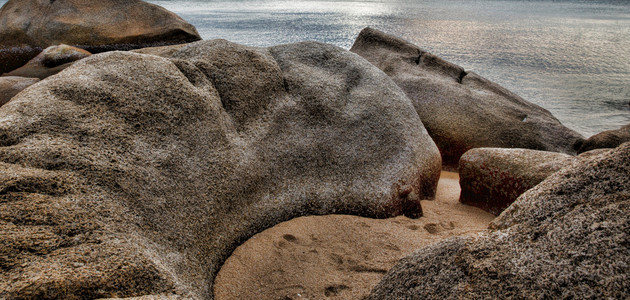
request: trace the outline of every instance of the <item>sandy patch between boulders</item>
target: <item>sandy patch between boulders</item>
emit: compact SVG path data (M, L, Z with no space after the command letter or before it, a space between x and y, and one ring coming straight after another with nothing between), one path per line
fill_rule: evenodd
M226 261L215 281L215 299L359 299L367 295L387 271L401 258L422 247L456 235L473 235L486 228L494 216L479 209L460 204L458 200L460 190L458 174L443 171L440 178L436 201L422 201L424 216L414 220L402 216L388 219L373 219L344 215L309 216L297 218L277 225L254 236L234 251L233 255Z

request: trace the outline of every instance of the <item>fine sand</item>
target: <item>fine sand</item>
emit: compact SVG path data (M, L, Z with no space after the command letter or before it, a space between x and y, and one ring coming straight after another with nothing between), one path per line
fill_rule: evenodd
M235 250L233 254L225 263L216 279L215 288L215 299L221 300L232 299L360 299L367 295L387 271L401 258L422 247L455 235L473 235L486 228L494 216L479 209L459 203L459 174L443 171L440 179L436 200L422 202L424 216L418 219L411 219L401 216L388 219L373 219L344 215L334 215L301 217L277 225L256 235Z

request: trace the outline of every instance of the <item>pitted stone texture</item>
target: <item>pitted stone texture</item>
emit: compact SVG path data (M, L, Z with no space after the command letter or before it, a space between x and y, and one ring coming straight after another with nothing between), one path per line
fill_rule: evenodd
M110 0L92 1L70 0L9 0L0 11L0 74L10 71L23 65L46 47L61 44L67 44L85 49L93 53L111 50L125 50L157 45L175 44L196 41L201 39L195 28L173 13L159 6L139 0Z
M3 75L4 76L17 76L43 79L47 77L55 74L70 66L75 61L82 59L91 55L91 53L85 50L63 44L55 46L51 46L45 49L39 54L28 62L23 66L17 69Z
M21 91L40 80L37 78L29 78L14 76L6 76L4 77L0 77L0 106L5 104Z
M169 57L182 48L188 45L189 44L177 44L175 45L159 46L142 48L138 49L130 50L130 52L160 56L165 57Z
M391 77L405 92L412 101L424 125L440 150L445 167L456 168L461 155L470 149L483 147L520 148L558 152L573 154L583 139L579 134L565 127L545 109L527 101L496 84L472 72L467 72L461 67L446 61L406 41L371 28L366 28L359 35L350 51L357 53L378 67Z
M369 299L557 299L624 299L630 292L630 206L630 142L613 150L578 161L574 166L562 169L522 195L491 224L490 230L476 238L459 238L421 249L399 262L374 289Z
M102 300L183 300L187 298L172 294L158 294L156 295L148 295L136 297L120 298L115 298L99 299Z
M497 216L523 193L533 187L558 170L571 164L576 159L568 154L524 149L488 148L476 148L468 151L462 156L459 163L460 183L461 189L460 202L481 208Z
M424 129L408 98L385 74L355 54L333 46L316 43L303 43L267 48L251 48L219 40L193 43L173 53L171 58L125 52L110 52L91 56L23 92L0 110L0 173L4 187L0 189L1 258L0 298L71 298L128 297L147 295L174 295L190 299L211 299L213 279L221 264L236 247L251 236L278 223L302 215L339 213L375 217L387 217L402 214L421 216L420 198L433 198L441 166L439 151Z
M578 152L581 153L595 149L608 148L613 148L617 147L623 143L630 142L630 124L629 124L615 130L610 130L599 133L588 138L581 146Z

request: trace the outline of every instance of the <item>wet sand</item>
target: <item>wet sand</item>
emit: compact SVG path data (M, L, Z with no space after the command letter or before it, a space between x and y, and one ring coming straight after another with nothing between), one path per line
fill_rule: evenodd
M254 236L238 248L223 266L215 281L215 300L238 299L360 299L368 294L387 271L401 258L422 247L452 236L463 235L474 235L486 228L494 216L479 209L459 203L459 177L457 173L443 171L440 179L436 200L422 202L424 216L418 219L410 219L403 216L387 219L373 219L344 215L309 216L297 218L277 225Z

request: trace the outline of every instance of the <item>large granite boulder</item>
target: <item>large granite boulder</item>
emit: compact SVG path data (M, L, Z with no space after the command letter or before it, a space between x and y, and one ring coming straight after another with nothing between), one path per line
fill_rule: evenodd
M521 194L540 183L550 175L572 163L575 157L562 153L523 149L493 148L474 148L463 154L459 162L460 184L461 189L460 202L481 208L493 214L498 215L518 198Z
M386 75L358 56L340 48L312 42L256 49L219 40L193 43L163 57L126 52L109 52L90 56L22 92L0 110L0 286L0 298L61 298L66 299L139 296L147 294L179 295L187 299L211 299L213 280L221 264L238 245L259 231L301 215L338 213L374 217L388 217L401 214L421 216L420 199L434 197L441 166L439 151L423 127L409 99Z
M39 78L29 78L14 76L6 76L4 77L0 77L0 106L4 105L12 99L16 95L27 87L39 81Z
M469 149L484 147L513 148L521 148L569 153L575 153L583 138L577 133L565 127L545 109L527 101L496 84L472 72L467 72L461 67L443 60L406 41L371 28L366 28L361 32L350 50L362 56L385 72L402 88L412 101L424 125L440 150L444 165L456 169L460 156Z
M10 71L23 65L45 48L53 45L66 44L82 48L94 53L117 49L122 50L195 41L201 39L195 28L173 13L159 6L139 0L112 0L92 1L70 0L9 0L0 10L0 74Z
M630 147L629 142L615 149L580 161L575 165L555 173L540 184L528 191L491 223L490 230L476 238L456 238L419 250L399 262L374 289L369 299L590 299L625 299L630 293Z
M590 137L584 141L580 148L578 152L581 153L595 149L610 148L614 148L626 142L630 142L630 124L629 124L615 130L610 130L604 131Z
M83 49L82 49L63 44L55 46L51 46L45 49L39 54L21 67L3 75L4 76L18 76L43 79L47 77L55 74L70 66L75 61L82 59L91 55L91 53Z

